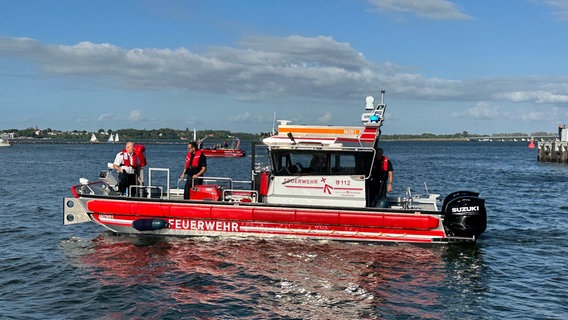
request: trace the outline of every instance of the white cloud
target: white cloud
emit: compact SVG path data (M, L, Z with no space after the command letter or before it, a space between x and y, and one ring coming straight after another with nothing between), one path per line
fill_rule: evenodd
M499 106L493 106L485 102L478 102L477 104L470 108L465 112L460 113L458 112L453 114L454 117L459 118L485 119L495 119L504 115L501 111Z
M568 22L568 1L564 0L544 0L543 3L553 8L554 12L552 14L562 20L567 20Z
M111 113L100 114L97 120L103 122L105 121L116 120L116 115Z
M230 122L247 128L254 123L263 124L272 123L272 110L258 107L267 104L273 108L278 102L286 100L286 107L278 112L286 118L299 117L306 110L297 101L311 101L313 106L327 105L331 101L337 106L352 105L354 100L363 102L365 96L386 88L388 102L413 104L431 101L439 103L449 102L461 107L483 101L464 113L453 116L485 119L506 116L497 106L513 103L522 104L538 103L568 106L568 77L534 77L467 79L445 79L425 76L408 67L389 62L373 64L347 43L339 42L330 37L287 36L282 38L272 37L253 37L244 39L235 47L213 47L202 53L195 53L185 48L171 49L125 49L111 44L83 42L76 45L47 45L33 39L0 37L0 56L32 62L43 71L42 77L69 77L115 90L135 91L190 92L230 98L224 100L252 106L258 111L227 117ZM120 116L110 112L98 116L99 121L135 121L148 123L151 119L142 118L141 106L128 115ZM340 118L347 113L346 108L337 108L321 117L320 123L331 123L331 117ZM203 113L192 119L174 119L192 127L209 116ZM151 117L152 111L144 111Z
M329 37L314 37L290 36L285 38L265 37L247 38L240 42L240 47L235 48L223 47L214 47L204 54L196 54L185 48L171 49L135 49L127 50L113 45L82 42L74 46L60 45L47 45L31 39L23 38L0 38L0 56L31 60L46 73L61 76L108 79L112 80L108 85L114 87L118 81L124 88L143 89L182 89L199 92L208 92L217 94L234 93L262 95L268 93L272 96L277 93L289 95L320 97L323 90L325 96L341 96L345 93L372 87L377 78L370 65L360 52L355 51L346 43L340 43ZM338 92L336 87L345 88Z
M228 119L230 122L247 124L248 123L262 123L267 121L268 120L265 116L258 114L253 114L249 112L245 112L243 113L229 116Z
M545 116L543 112L539 111L536 111L532 110L534 111L523 112L520 116L522 120L529 121L542 121L543 118L545 118Z
M540 90L538 91L519 91L503 93L501 95L504 99L509 100L515 102L522 102L533 101L537 103L568 103L568 94L557 94Z
M317 121L320 124L328 124L332 123L333 116L331 112L327 111L319 117Z
M128 117L128 121L139 121L141 118L141 111L139 110L131 110Z
M468 20L473 18L461 12L453 2L444 0L369 0L369 2L375 6L381 11L388 12L413 13L421 17L437 20Z

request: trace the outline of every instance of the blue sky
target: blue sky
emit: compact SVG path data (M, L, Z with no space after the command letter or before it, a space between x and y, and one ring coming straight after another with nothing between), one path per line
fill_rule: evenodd
M379 96L380 90L386 90L387 110L383 130L384 134L459 133L555 132L558 124L568 122L568 0L447 1L443 0L299 0L276 1L256 0L53 0L0 0L0 130L35 127L65 130L113 130L125 128L148 129L220 129L255 133L272 130L273 118L291 120L295 123L330 125L359 125L366 95Z

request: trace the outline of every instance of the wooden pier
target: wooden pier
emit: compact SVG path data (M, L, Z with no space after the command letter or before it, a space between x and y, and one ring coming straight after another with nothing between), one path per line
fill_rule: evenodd
M559 138L552 141L546 142L538 142L538 149L537 160L541 162L549 162L568 163L568 129L562 124L559 128Z

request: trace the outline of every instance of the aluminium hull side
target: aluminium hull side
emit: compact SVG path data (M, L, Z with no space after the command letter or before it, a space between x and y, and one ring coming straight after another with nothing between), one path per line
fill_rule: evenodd
M136 234L174 236L248 237L279 238L288 238L372 242L409 242L422 243L451 241L444 230L442 216L439 212L419 212L399 210L349 209L272 206L263 204L225 203L145 199L139 200L96 197L64 198L64 224L70 224L91 221L119 234ZM153 230L138 230L132 225L143 220L161 221L163 225ZM460 238L458 242L474 242L475 238ZM74 217L69 221L70 214Z

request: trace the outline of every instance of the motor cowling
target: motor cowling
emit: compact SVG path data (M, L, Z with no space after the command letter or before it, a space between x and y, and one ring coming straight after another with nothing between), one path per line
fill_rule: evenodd
M458 191L447 196L444 202L442 209L444 216L444 226L448 236L463 237L478 237L486 230L487 218L485 203L484 199L477 197L478 193L466 191Z

